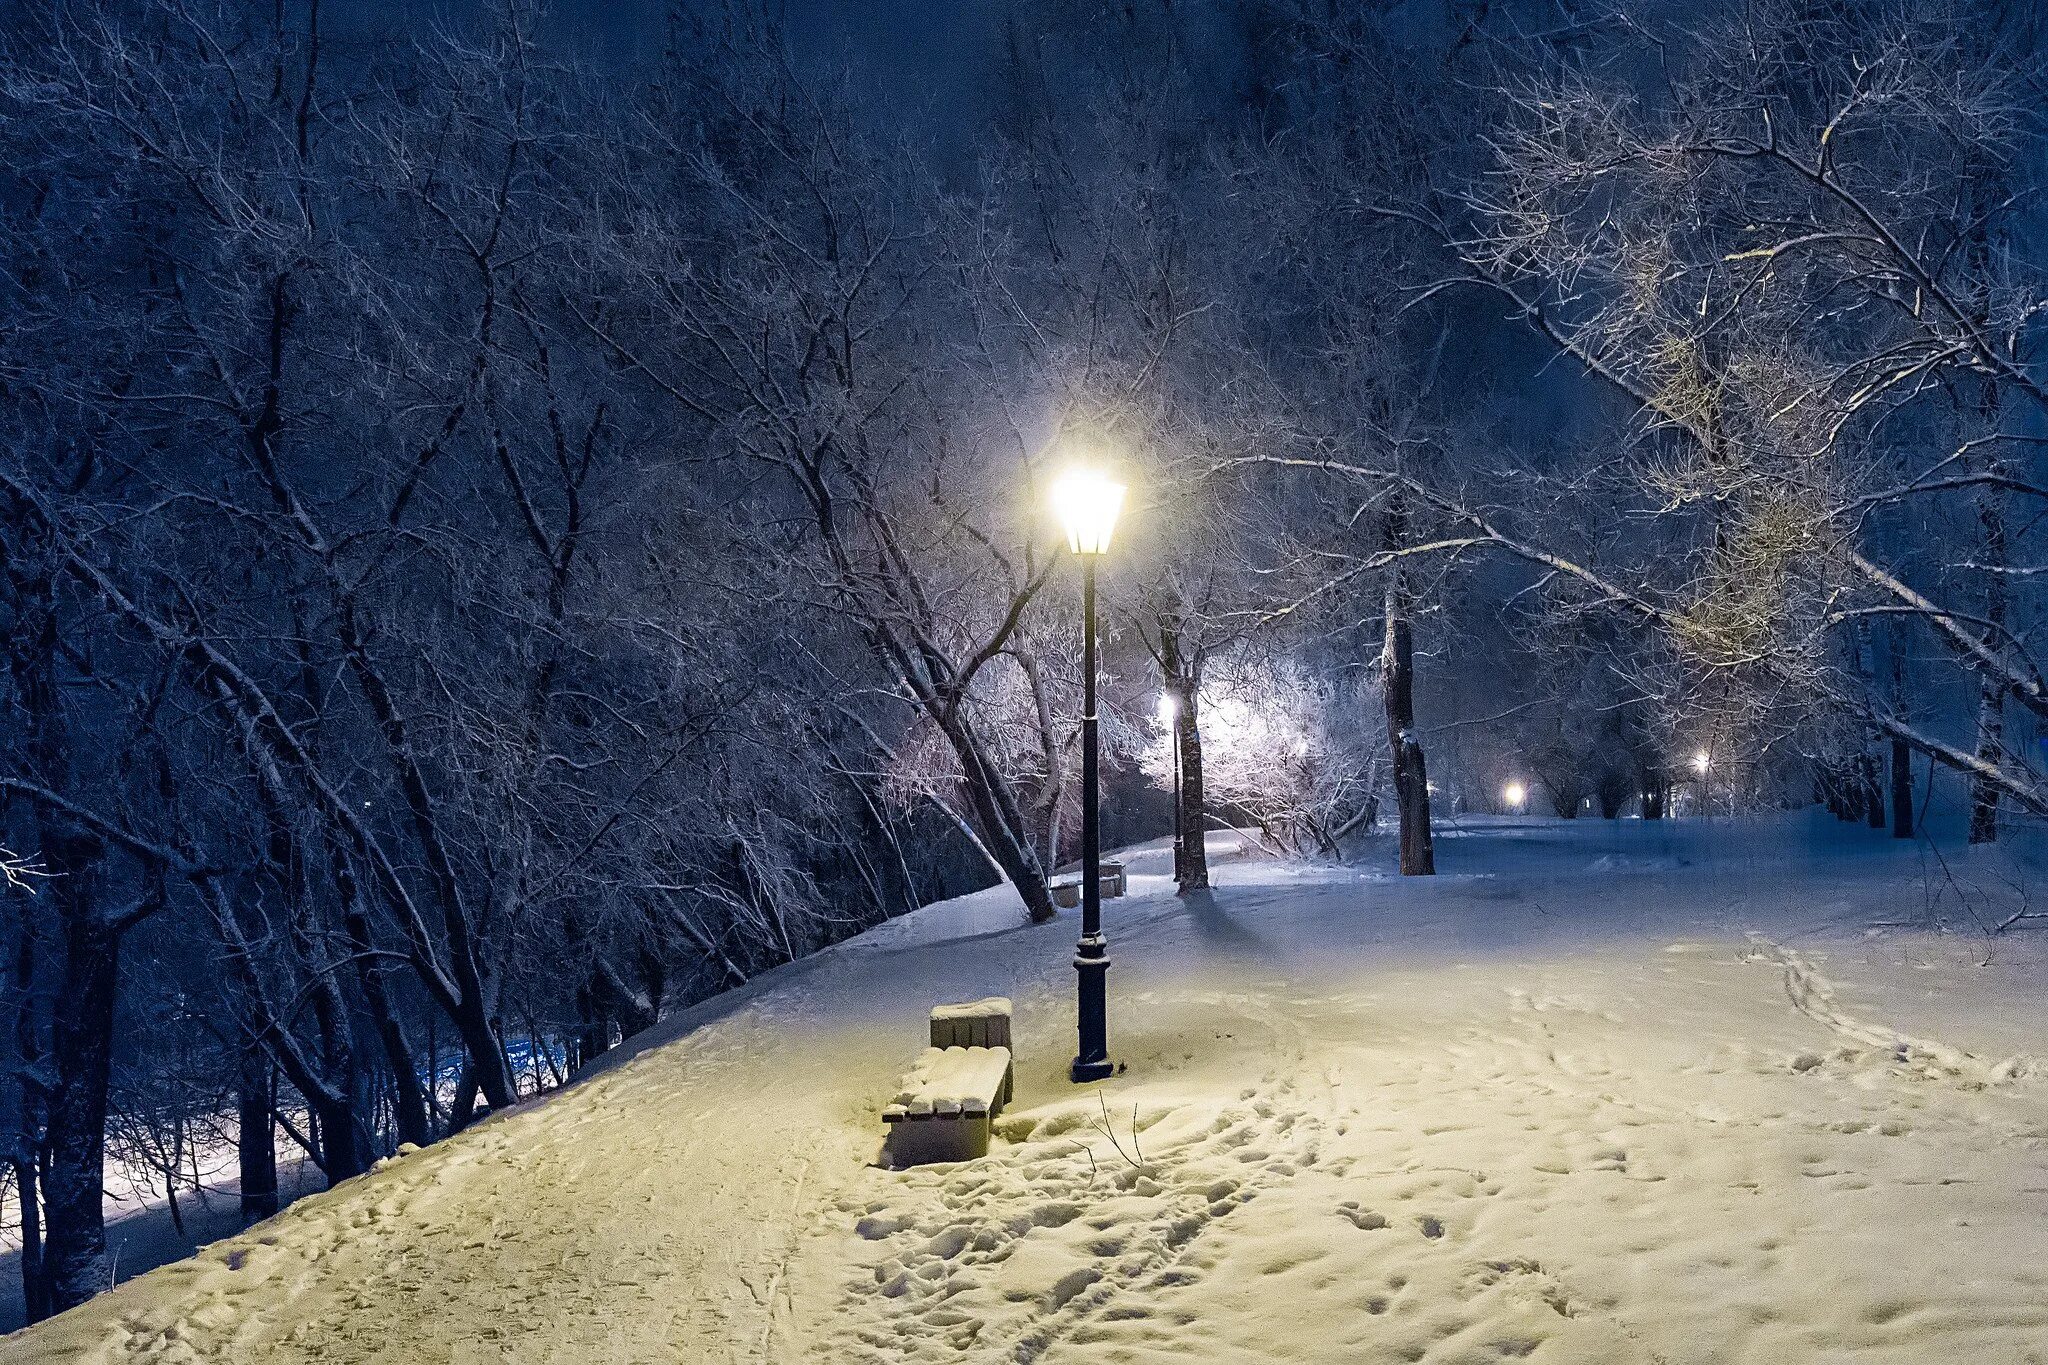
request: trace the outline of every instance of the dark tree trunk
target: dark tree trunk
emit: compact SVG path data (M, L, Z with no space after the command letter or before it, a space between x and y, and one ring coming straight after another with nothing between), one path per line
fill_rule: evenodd
M989 854L1020 895L1031 923L1043 923L1057 917L1044 867L1021 832L1027 827L1009 785L988 762L978 736L957 716L936 719L963 766L962 788L974 817L973 822Z
M1191 679L1182 695L1175 722L1178 734L1181 771L1180 796L1180 893L1206 890L1211 886L1206 854L1202 739L1200 734L1198 685Z
M597 1003L602 980L594 975L590 981L577 990L575 1002L578 1024L571 1042L573 1050L572 1069L580 1069L602 1055L610 1046L611 1023Z
M240 1183L240 1214L245 1222L253 1223L274 1215L279 1208L274 1119L275 1098L272 1066L260 1047L250 1044L243 1048L237 1079L237 1146Z
M9 1165L14 1173L19 1205L20 1227L20 1267L25 1323L32 1324L49 1317L52 1312L43 1255L39 1182L37 1166L33 1160L18 1156L10 1158Z
M1904 839L1914 836L1914 819L1912 785L1911 749L1907 741L1895 738L1892 742L1890 758L1891 826L1893 837Z
M376 1142L368 1117L363 1070L354 1042L353 1018L332 971L320 971L312 996L316 1023L320 1033L324 1085L306 1097L318 1116L323 1135L321 1169L331 1185L366 1172L376 1157Z
M1398 806L1400 869L1404 876L1431 875L1435 873L1426 756L1415 731L1413 694L1414 678L1412 628L1408 617L1403 589L1397 573L1389 584L1385 598L1385 617L1382 662L1382 685Z
M2003 688L1986 678L1981 685L1977 733L1976 757L1982 761L1995 764L2003 760ZM1974 845L1994 842L1998 835L1999 788L1987 779L1978 776L1972 783L1968 842Z
M1653 772L1646 777L1642 801L1642 817L1646 820L1661 820L1666 816L1668 790L1662 779L1661 773Z
M1894 838L1912 838L1915 830L1912 784L1912 748L1906 739L1893 737L1890 747L1890 769L1891 825ZM1903 621L1894 617L1887 636L1890 661L1891 700L1894 711L1903 718L1909 716Z
M20 1107L11 1161L17 1170L21 1225L21 1269L26 1320L36 1322L55 1312L46 1240L50 1164L48 1063L43 1006L38 1000L36 935L29 920L29 901L10 896L16 902L19 939L10 966L18 999L13 1041ZM68 766L69 750L56 679L57 618L53 580L57 557L46 536L32 536L10 534L0 561L9 592L12 626L0 635L20 709L26 716L30 767L46 782L60 781ZM66 844L47 810L38 807L34 816L35 837L50 870L61 873ZM79 885L60 885L52 894L60 915L89 881L90 867L80 868ZM42 524L25 518L11 502L6 509L11 530ZM89 913L92 899L87 893L79 904Z
M1865 817L1869 828L1884 829L1886 822L1886 805L1879 770L1879 763L1874 755L1867 753L1859 756L1860 772L1864 794Z
M1619 819L1629 797L1631 783L1625 773L1609 773L1603 775L1596 785L1596 793L1602 818L1610 820Z
M1575 819L1579 815L1583 798L1578 788L1566 783L1555 784L1545 781L1544 787L1555 815L1561 819Z
M399 1141L423 1147L433 1139L432 1125L419 1068L389 992L389 967L376 955L369 908L347 850L336 840L329 840L327 848L340 907L341 937L348 949L352 972L391 1080L394 1124ZM297 841L280 818L278 824L282 835L274 859L282 870L298 867ZM345 1005L336 1006L343 1021L349 1014Z
M516 1082L499 1032L484 1005L481 970L475 970L467 974L454 1022L470 1051L474 1080L485 1102L494 1110L510 1107L517 1099Z
M2003 519L1996 504L1987 497L1979 502L1979 520L1983 532L1985 560L1995 571L1986 575L1986 642L2002 650L2007 613L2007 594L2002 575L1995 570L2007 563L2007 541ZM2003 717L2005 687L1987 675L1980 683L1976 757L1983 762L1995 765L2004 762ZM1999 787L1991 781L1980 776L1973 781L1968 839L1970 845L1994 842L1998 834Z
M479 1092L473 1060L466 1057L460 1076L450 1115L450 1129L459 1132L475 1121Z
M14 897L17 913L10 927L17 937L9 966L9 985L16 1004L10 1039L12 1054L10 1067L17 1079L17 1106L15 1130L0 1137L8 1146L7 1166L13 1171L19 1207L19 1258L25 1320L31 1324L51 1315L43 1257L40 1174L39 1163L44 1152L43 1095L40 1086L31 1078L42 1055L39 1010L34 989L36 976L36 939L28 919L28 898Z
M46 1231L44 1258L52 1312L60 1312L83 1303L109 1286L103 1205L105 1135L120 935L97 904L99 841L77 834L45 835L44 854L54 875L50 889L63 923L65 954L62 983L55 1007L52 1036L55 1082L49 1100L47 1135L48 1164L44 1184Z
M1199 724L1200 658L1189 656L1179 618L1162 614L1160 621L1160 662L1166 686L1178 703L1174 718L1179 780L1177 891L1183 893L1209 889L1210 881L1206 858L1206 819L1204 813L1203 755Z
M337 1096L325 1094L308 1098L320 1130L320 1168L330 1187L367 1171L376 1159L374 1139L363 1119L354 1093Z
M1843 822L1858 822L1864 818L1865 793L1851 765L1844 763L1831 763L1820 768L1816 780L1822 801L1833 816Z

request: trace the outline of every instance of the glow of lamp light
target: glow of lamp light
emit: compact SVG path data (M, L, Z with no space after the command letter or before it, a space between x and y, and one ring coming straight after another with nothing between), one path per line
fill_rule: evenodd
M1709 751L1701 750L1694 757L1692 761L1695 771L1704 775L1709 770L1711 762Z
M1178 710L1178 699L1172 692L1161 694L1158 704L1157 714L1160 725L1170 727L1175 722Z
M1105 554L1125 496L1125 487L1094 467L1076 466L1061 476L1052 488L1052 504L1074 554Z
M1511 806L1520 806L1528 794L1526 788L1521 782L1510 782L1503 788L1503 796L1506 803Z

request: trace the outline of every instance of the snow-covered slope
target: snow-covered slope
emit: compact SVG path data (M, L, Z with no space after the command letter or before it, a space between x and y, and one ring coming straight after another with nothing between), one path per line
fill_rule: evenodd
M1213 896L1175 900L1158 849L1137 855L1133 897L1109 904L1113 1051L1130 1069L1099 1088L1069 1086L1072 919L1030 928L1001 891L932 907L692 1011L582 1085L383 1168L0 1346L0 1361L471 1362L810 1361L1972 1361L2048 1360L2048 1084L2028 1058L2048 1055L2035 943L1980 938L1910 929L1949 875L1916 846L1802 817L1749 824L1490 822L1442 838L1438 879L1394 879L1376 851L1350 869L1226 857ZM880 1107L920 1048L929 1004L998 993L1018 999L1019 1093L986 1160L901 1173L875 1168Z

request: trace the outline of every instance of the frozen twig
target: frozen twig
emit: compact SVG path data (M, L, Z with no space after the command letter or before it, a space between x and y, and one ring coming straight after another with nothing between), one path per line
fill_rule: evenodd
M47 870L36 860L19 855L4 847L0 847L0 884L11 890L24 891L33 896L36 892L36 881L50 878L55 875Z

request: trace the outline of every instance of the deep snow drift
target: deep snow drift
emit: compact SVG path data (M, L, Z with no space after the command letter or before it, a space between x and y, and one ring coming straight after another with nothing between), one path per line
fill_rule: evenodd
M1159 850L1137 855L1133 897L1109 903L1113 1052L1130 1070L1098 1088L1069 1086L1073 918L1028 928L1000 890L929 908L693 1011L586 1083L384 1167L31 1332L0 1341L0 1361L472 1362L810 1361L2048 1361L2048 1076L2039 930L1998 939L1919 927L1962 886L2006 887L2014 868L1940 861L1920 846L1803 816L1748 823L1487 822L1441 836L1442 877L1401 881L1373 849L1358 869L1225 857L1213 897L1172 898ZM993 994L1017 999L1018 1093L987 1159L899 1173L876 1168L880 1107L920 1048L929 1004Z

